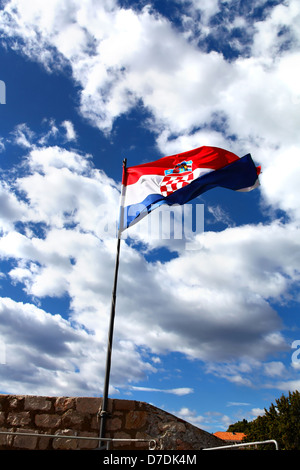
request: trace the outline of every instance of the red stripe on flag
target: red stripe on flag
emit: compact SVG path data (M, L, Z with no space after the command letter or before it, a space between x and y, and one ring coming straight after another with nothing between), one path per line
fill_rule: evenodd
M184 161L193 160L192 171L196 168L209 168L215 170L222 168L239 159L239 157L233 153L223 149L215 147L204 146L182 153L165 157L155 161L127 168L123 180L123 184L127 186L136 183L142 175L159 175L164 176L166 170L173 169L179 164Z

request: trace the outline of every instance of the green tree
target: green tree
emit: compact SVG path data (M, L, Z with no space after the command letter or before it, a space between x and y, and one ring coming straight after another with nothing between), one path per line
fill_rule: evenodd
M244 433L246 434L248 432L250 424L246 419L244 419L242 420L230 425L227 430L229 432L237 432Z
M288 396L282 395L279 399L275 399L276 405L272 404L268 410L265 409L265 415L261 416L249 423L250 424L245 441L247 442L274 439L278 442L279 448L282 450L300 450L300 393L297 391L293 392L289 392Z

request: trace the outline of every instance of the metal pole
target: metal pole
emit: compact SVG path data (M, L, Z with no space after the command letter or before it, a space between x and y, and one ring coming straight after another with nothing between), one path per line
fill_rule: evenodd
M244 443L239 443L230 445L226 445L217 447L205 448L201 450L220 450L232 448L243 447L249 447L255 445L260 445L264 444L273 443L277 452L279 449L279 447L277 441L273 439L269 440L261 441L259 441Z
M112 347L113 339L114 323L115 315L116 297L118 276L119 264L120 245L121 239L121 230L119 229L118 231L117 248L115 266L114 281L113 285L111 307L110 322L108 336L107 354L106 361L106 367L104 385L102 404L100 415L100 438L104 438L105 434L105 429L106 419L108 416L108 397L111 363ZM123 186L122 188L120 210L120 229L123 224L123 203L122 199L124 195L123 194ZM126 165L127 161L125 158L123 161L123 177L126 170ZM99 448L102 446L101 439L99 442Z
M104 442L109 443L125 442L126 443L136 442L141 442L148 443L149 447L149 450L155 450L157 446L157 441L154 439L134 439L128 438L130 439L120 438L104 438L88 436L66 435L30 432L19 432L11 431L5 430L7 431L0 431L0 435L6 435L36 437L42 437L62 439L70 440L68 439L85 440L98 440L103 439Z

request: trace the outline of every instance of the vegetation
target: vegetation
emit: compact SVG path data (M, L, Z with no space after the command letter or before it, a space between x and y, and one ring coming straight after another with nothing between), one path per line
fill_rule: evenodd
M250 424L246 419L243 419L243 421L239 421L234 424L231 424L228 429L227 431L230 432L237 432L246 434L249 432Z
M277 441L280 450L300 450L300 393L296 391L294 392L289 392L288 396L283 395L278 399L275 400L276 404L271 404L269 410L265 409L265 414L250 422L245 419L229 426L228 431L235 432L242 432L246 434L245 442L260 441L274 439ZM265 445L264 449L269 449L272 447Z

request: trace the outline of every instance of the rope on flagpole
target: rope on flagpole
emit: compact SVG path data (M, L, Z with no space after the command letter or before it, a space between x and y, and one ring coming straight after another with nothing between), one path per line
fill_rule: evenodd
M119 264L120 247L121 237L121 233L123 225L124 212L123 199L124 196L123 191L123 185L122 183L121 195L119 229L118 228L117 246L114 279L113 285L111 307L110 322L108 334L108 341L107 350L106 365L104 385L102 404L101 408L98 413L100 418L100 430L99 437L104 439L105 435L105 430L106 420L109 416L108 407L108 397L111 362L112 349L114 326L115 312L117 287ZM123 159L123 177L124 177L126 170L127 159ZM99 439L99 448L101 448L103 443Z

